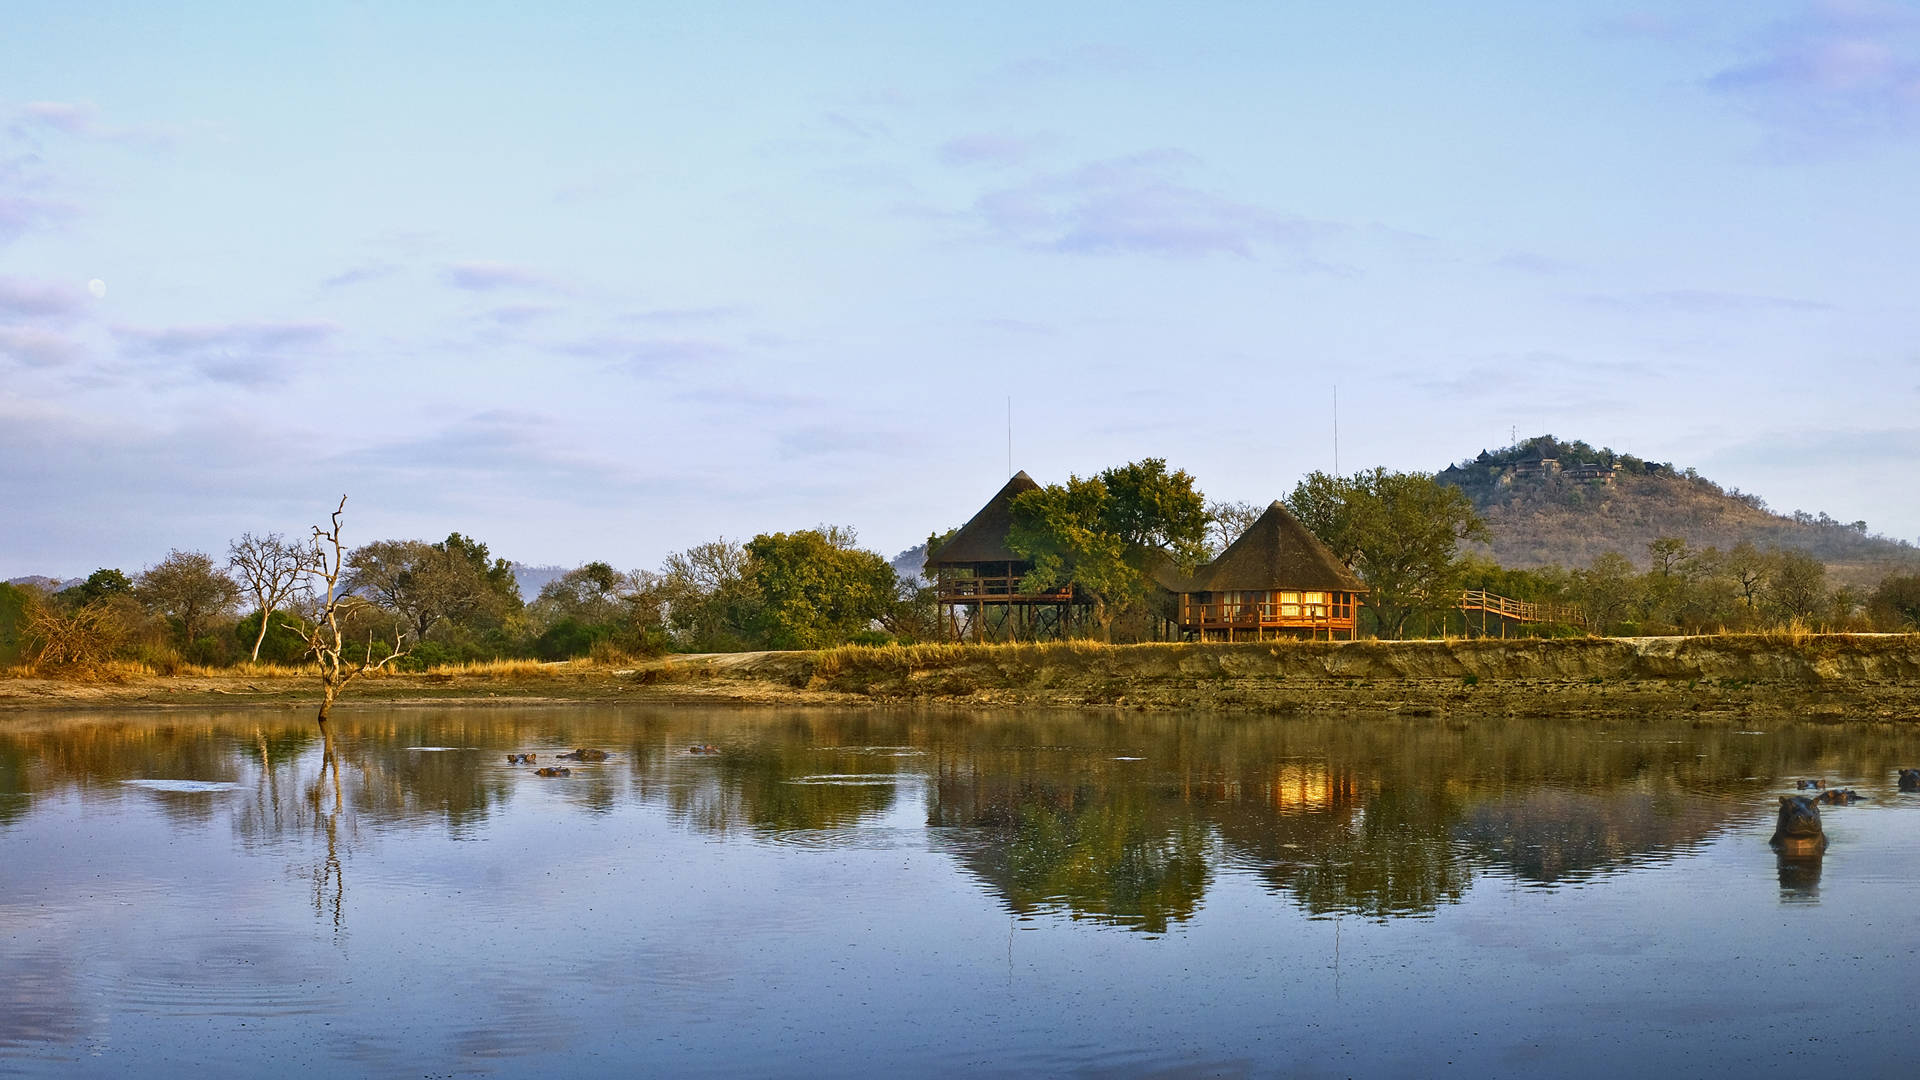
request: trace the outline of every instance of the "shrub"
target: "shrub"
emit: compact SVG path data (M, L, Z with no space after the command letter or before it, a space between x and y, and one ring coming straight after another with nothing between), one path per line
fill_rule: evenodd
M608 636L606 627L583 624L571 618L565 618L548 628L534 643L534 655L545 661L565 660L589 655L596 643Z
M307 658L307 644L300 633L287 627L300 621L292 612L277 610L268 615L267 633L261 644L259 659L262 663L277 664L300 664ZM230 635L236 647L237 659L249 658L260 629L261 614L257 611L235 622Z

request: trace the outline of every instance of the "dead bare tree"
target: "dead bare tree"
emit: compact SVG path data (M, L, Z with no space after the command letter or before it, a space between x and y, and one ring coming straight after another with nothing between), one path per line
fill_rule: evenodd
M381 648L387 654L376 661L373 637L369 629L363 659L352 659L342 622L370 605L356 595L340 591L345 551L340 539L346 495L342 496L326 530L314 525L309 548L301 553L304 589L311 613L305 624L283 624L304 636L308 653L319 667L323 696L317 720L331 753L331 740L327 725L332 707L347 684L360 675L377 672L405 656L409 650L404 629L397 628L390 651L383 643Z
M287 542L280 533L270 533L262 538L244 532L241 538L230 543L229 564L239 575L258 606L260 625L251 654L252 661L257 663L272 613L293 595L300 581L306 560L300 548Z
M116 647L126 635L126 628L118 612L108 602L96 601L65 614L36 598L27 608L26 635L35 668L49 671L69 671L84 675L105 666L112 657Z

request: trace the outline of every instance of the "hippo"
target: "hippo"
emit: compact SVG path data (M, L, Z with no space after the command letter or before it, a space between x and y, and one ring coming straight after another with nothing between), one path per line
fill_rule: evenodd
M1791 855L1808 855L1823 852L1827 844L1816 799L1810 796L1781 796L1776 831L1769 842L1779 853Z
M1823 790L1826 786L1824 780L1820 779L1803 779L1796 782L1796 787L1800 790Z
M696 744L689 747L687 753L695 755L716 755L722 753L718 747L711 744Z
M1815 800L1821 803L1831 805L1846 805L1863 799L1853 789L1840 788L1834 788L1823 791Z
M1920 769L1909 769L1903 768L1898 770L1899 774L1898 785L1899 790L1905 792L1920 792Z
M535 774L542 777L566 777L570 776L571 770L566 767L559 767L547 766L535 770Z
M586 762L598 762L608 760L609 754L603 750L584 748L579 748L571 752L558 755L561 759L574 760Z
M525 753L521 754L507 754L507 764L533 764L536 760L536 754L532 753Z

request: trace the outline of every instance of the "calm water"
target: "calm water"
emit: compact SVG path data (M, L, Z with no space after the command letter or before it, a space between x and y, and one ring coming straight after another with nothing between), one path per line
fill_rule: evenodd
M1920 969L1920 797L1895 791L1895 767L1920 765L1920 734L1863 725L1746 731L1656 721L1608 727L1536 722L1299 721L1245 718L585 709L348 712L329 761L305 712L0 718L0 1072L33 1075L248 1075L299 1069L366 1075L1047 1073L1197 1075L1837 1074L1904 1073L1916 1050L1915 975ZM1783 864L1766 845L1779 795L1804 776L1855 786L1869 801L1824 810L1831 846L1823 859ZM612 755L549 780L505 756L583 746Z

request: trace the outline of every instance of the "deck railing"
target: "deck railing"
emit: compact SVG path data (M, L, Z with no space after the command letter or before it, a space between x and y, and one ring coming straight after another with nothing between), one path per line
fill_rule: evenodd
M1073 599L1073 589L1071 585L1035 592L1022 592L1020 588L1022 578L1018 576L974 576L970 577L943 577L936 582L936 599L942 603L990 601L1034 601L1065 604Z
M1466 590L1462 595L1457 607L1465 611L1478 611L1517 622L1553 622L1577 625L1585 622L1579 612L1566 606L1522 601L1481 590Z
M1196 629L1352 629L1354 624L1354 605L1333 603L1223 602L1203 603L1188 601L1181 606L1180 621L1183 626Z

